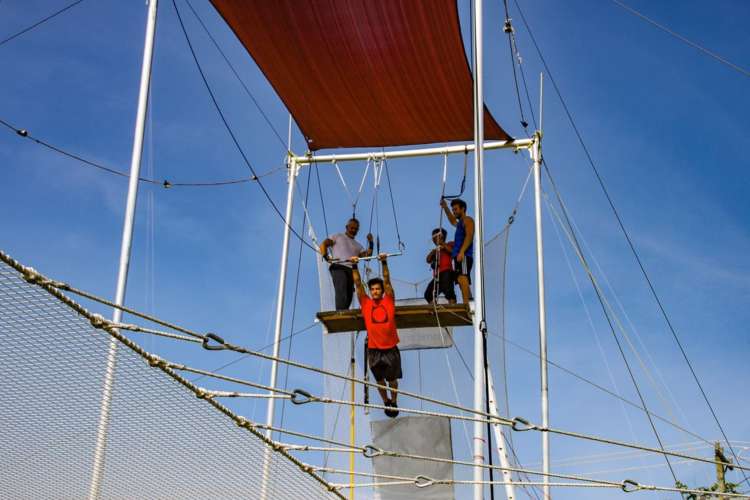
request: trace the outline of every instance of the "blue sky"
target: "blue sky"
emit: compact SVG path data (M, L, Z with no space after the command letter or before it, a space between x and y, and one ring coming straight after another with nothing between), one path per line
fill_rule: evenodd
M750 273L750 205L748 201L748 79L608 2L524 0L519 3L693 364L732 441L750 442L744 382L748 378ZM234 342L254 347L267 345L276 289L283 225L254 184L223 187L166 189L141 185L127 304L200 330L215 331ZM129 166L146 12L144 2L85 2L44 25L0 47L0 118L51 143L123 171ZM8 131L0 132L0 249L54 277L108 298L114 293L127 181L59 156ZM650 409L711 440L720 436L641 276L548 78L545 86L544 155L591 253L610 282L627 315L619 313L655 384L628 352ZM210 102L180 31L171 1L160 5L143 175L175 182L226 180L250 176ZM637 398L592 291L570 249L559 244L549 210L545 216L550 359L633 400ZM749 4L738 0L713 3L630 1L629 5L740 66L750 68ZM428 276L422 257L429 249L429 230L437 224L441 158L391 163L393 187L407 254L392 263L394 276L412 282ZM181 8L206 74L249 159L260 173L282 166L285 151L187 9ZM643 415L551 367L551 424L556 427L656 445ZM535 269L532 196L526 192L509 243L506 336L531 349L537 349ZM502 1L486 1L486 101L498 121L513 135L522 135L502 25ZM570 466L559 461L619 450L553 437L553 471L580 472L614 471L599 477L668 484L672 481L658 457L603 458ZM281 135L286 136L287 114L279 99L208 2L193 3ZM528 162L504 152L487 156L487 232L495 234L507 218L526 176ZM538 360L507 346L510 413L539 421ZM11 34L65 4L59 1L0 2L0 37ZM309 325L319 304L315 259L303 249L295 330ZM320 166L329 232L340 230L351 208L331 166ZM513 2L511 12L535 108L541 64ZM145 338L145 345L170 357L213 369L225 362L192 347ZM425 392L453 399L446 387L443 351L423 354L422 365L438 367L424 375ZM321 365L321 333L317 328L295 339L291 357ZM322 410L285 410L286 425L316 433L322 428ZM523 465L539 467L539 435L513 436ZM712 466L676 465L679 479L694 486L712 483ZM381 238L385 249L396 248L395 233L385 194L381 193ZM266 382L266 366L243 360L226 372ZM470 404L471 384L455 351L449 353L464 404ZM262 179L277 204L282 207L286 186L282 172ZM309 204L317 234L326 233L314 178ZM694 439L659 424L665 443L681 445ZM300 244L291 241L289 299L293 293ZM407 355L405 387L417 389L416 358ZM611 493L560 491L556 498L608 498ZM289 385L321 389L301 373L291 372ZM462 160L453 158L448 192L458 186ZM249 403L236 403L237 410L262 420L265 412ZM358 183L364 164L344 169L349 185ZM471 360L471 332L458 336L462 354ZM593 321L590 326L572 276L578 280ZM305 144L295 129L292 149L301 153ZM489 357L498 363L500 346L493 338ZM458 2L466 28L468 2ZM293 223L299 228L302 212L297 204ZM454 441L463 440L459 426L454 427ZM690 452L707 456L707 447ZM307 171L298 177L304 189Z

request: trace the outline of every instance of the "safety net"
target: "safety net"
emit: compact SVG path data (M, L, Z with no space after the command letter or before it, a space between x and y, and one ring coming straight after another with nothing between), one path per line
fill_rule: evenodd
M309 150L343 147L374 147L472 140L474 132L472 77L461 36L457 3L453 0L414 1L410 0L210 0L246 48L295 119L307 139ZM505 140L510 139L485 107L484 114L485 138Z
M16 270L0 261L0 372L4 396L0 411L4 437L0 443L0 498L26 499L89 498L102 398L102 383L111 337L39 287L26 282ZM101 482L95 496L102 498L200 499L211 498L334 498L338 496L287 456L273 451L259 436L241 427L159 369L150 366L138 352L118 342L116 367L106 439L106 454L100 474Z

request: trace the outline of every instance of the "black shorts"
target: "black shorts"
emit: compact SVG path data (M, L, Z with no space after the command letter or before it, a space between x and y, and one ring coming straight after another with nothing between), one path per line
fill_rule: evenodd
M456 279L460 276L467 276L471 283L471 272L473 265L473 257L465 255L462 262L458 262L454 256L452 261Z
M402 378L401 356L398 347L394 347L386 350L378 349L368 348L368 364L375 380L384 380L391 381Z

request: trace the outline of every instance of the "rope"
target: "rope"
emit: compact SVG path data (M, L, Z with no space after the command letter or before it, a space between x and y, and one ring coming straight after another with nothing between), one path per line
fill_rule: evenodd
M362 453L367 458L371 458L383 456L395 458L401 458L470 467L477 467L502 471L506 471L553 478L579 481L585 483L621 485L621 482L610 481L569 474L555 473L546 473L542 471L535 470L516 467L510 467L506 468L498 465L480 464L469 461L419 455L405 452L401 452L390 450L385 450L369 445L364 446L355 446L354 449ZM348 449L352 448L349 444L331 440L323 439L316 436L292 431L288 432L282 429L273 429L279 432L317 441L324 442L338 446L340 450ZM261 425L254 426L259 429L268 427Z
M300 274L301 274L303 249L302 240L300 240L298 255L297 269L296 273L293 299L292 306L292 312L290 322L290 334L294 332L294 326L296 318L298 296L299 292ZM305 196L303 204L304 210L301 233L304 233L308 220L308 213L306 207L309 195L311 176L311 172L308 168L307 182ZM286 358L291 360L293 342L291 338L288 344ZM287 364L285 371L284 382L283 386L285 390L288 386L289 366ZM281 417L281 425L283 425L285 415L286 401L282 402Z
M77 5L81 3L84 0L77 0L55 12L49 15L37 22L11 35L0 41L0 46L1 46L22 35L34 29L39 26L63 13Z
M235 77L254 104L273 133L282 145L287 154L292 154L288 146L265 112L256 98L244 82L215 39L212 35L203 21L194 8L189 0L184 0L210 40L228 66Z
M602 386L555 362L548 359L548 364L589 385L643 412L647 411L636 403L627 399L615 392ZM669 425L674 428L692 436L708 444L713 445L713 442L673 422L655 413L649 412L653 417ZM539 354L511 340L506 337L491 333L489 334L516 348L539 359Z
M322 186L320 178L319 167L318 163L313 153L313 162L316 175L319 194L324 223L325 233L326 237L330 235L328 227L324 199L322 191Z
M309 469L301 462L284 450L276 446L274 441L266 437L247 419L234 413L233 411L219 403L213 397L204 397L209 393L194 384L177 373L169 363L159 357L144 350L137 344L120 333L112 322L97 314L93 314L84 307L65 295L55 286L55 282L48 280L31 268L25 267L0 250L0 259L20 273L28 283L38 286L80 315L87 319L94 328L102 330L140 356L149 363L151 367L157 368L184 387L192 392L200 399L204 400L217 410L231 419L240 427L246 430L262 441L276 453L280 454L297 466L300 470L309 475L343 500L344 498L333 489L329 483Z
M716 465L732 466L737 469L750 470L750 467L662 450L642 445L560 429L545 427L531 423L521 417L509 418L494 415L399 389L400 394L479 416L484 417L494 423L509 426L516 432L530 431L547 432L564 436L670 456ZM89 318L95 328L116 330L113 323L98 315L94 315L59 291L63 290L83 296L112 307L117 307L132 314L128 309L100 298L79 291L61 282L50 280L31 268L25 267L0 250L0 259L24 275L25 281L43 288L79 313ZM233 350L261 358L278 362L356 383L366 383L361 380L289 360L272 356L223 343L218 347L211 345L210 341L218 342L222 339L214 334L205 334L203 344L209 350ZM156 321L161 324L184 333L196 333L184 328L169 324L161 320ZM423 412L427 414L472 420L477 417L454 416L442 413ZM212 376L217 375L203 370L199 371L182 365L175 365L194 372ZM386 388L375 383L367 382L368 386ZM290 393L300 398L300 390ZM368 405L375 408L385 409L384 406ZM167 363L160 360L159 363L167 367ZM311 401L307 400L297 402L303 404ZM272 391L284 393L279 388ZM231 378L218 376L226 381ZM266 386L253 385L269 390ZM147 316L140 313L134 313L139 316ZM252 384L241 380L239 383ZM132 343L129 339L123 337L127 342ZM421 410L410 410L415 413ZM346 405L352 404L345 400ZM118 338L123 336L117 333Z
M665 309L647 273L638 253L606 187L602 178L565 102L559 89L524 16L517 1L513 0L519 12L539 56L548 74L559 99L583 150L613 213L633 255L636 260L663 317L680 351L703 398L735 461L739 462L738 457L734 450L702 385L693 367ZM748 481L750 477L743 471L743 478ZM546 164L543 160L546 169Z
M352 206L352 218L356 218L356 210L359 199L362 193L367 175L369 171L372 158L368 158L365 167L359 186L356 197L353 197L346 182L342 172L338 165L338 163L335 159L331 162L335 168L341 182Z
M258 177L254 167L246 155L222 110L210 85L200 63L184 24L176 0L172 0L173 5L182 31L193 59L206 89L215 108L237 151L253 175L264 195L278 216L295 236L300 240L305 240L295 230L285 218ZM317 254L319 250L305 241L305 245ZM291 175L295 175L295 172L290 172ZM292 182L291 177L288 181Z
M599 172L565 101L544 58L527 21L517 1L513 0L519 12L542 63L551 81L564 110L603 192L623 234L624 235L654 298L685 361L711 413L713 418L734 458L738 462L736 453L733 449L713 407L710 402L677 334L641 260L629 235ZM747 475L743 472L743 478L748 479Z
M373 458L379 456L387 456L397 458L404 458L471 467L492 468L496 470L505 470L520 473L567 480L578 481L581 487L595 487L599 485L622 489L625 493L637 491L660 491L686 493L700 492L706 493L702 490L693 490L685 488L678 488L664 487L644 484L628 479L621 481L614 481L599 479L594 479L584 476L554 473L545 473L540 471L514 467L504 468L500 466L490 466L486 464L477 464L467 461L426 456L383 450L370 445L362 447L358 446L353 449L361 451L366 458ZM350 446L344 443L322 439L315 436L289 431L289 435L294 435L314 440L319 440L340 446L342 450ZM527 483L514 481L512 484L519 486L529 485ZM739 498L750 498L743 494L731 494ZM275 429L283 433L288 433L283 430ZM263 428L266 426L258 425L257 428Z
M0 118L0 124L14 132L19 136L29 140L47 149L80 163L123 178L129 178L130 174L128 172L115 169L94 161L85 158L76 153L71 152L34 136L26 129L21 129ZM258 175L254 175L250 178L246 178L218 181L182 182L173 182L166 179L161 180L140 176L139 181L144 183L161 186L167 189L174 187L208 187L234 185L256 181L261 178L275 173L286 167L277 167Z
M592 259L610 292L614 297L617 304L620 310L625 317L642 348L643 348L651 363L655 365L655 363L624 308L606 275L588 246L584 237L562 199L558 193L557 200L566 211L571 230L575 230L582 243L582 250L587 249ZM633 343L627 331L615 312L613 307L608 300L605 300L610 311L622 335L641 366L654 390L661 400L665 408L669 413L670 417L675 421L678 420L672 410L672 404L668 398L664 396L652 374ZM562 227L562 221L545 193L545 200L550 209L555 212L553 219ZM669 396L674 400L674 396L658 370L658 367L655 367L656 372L660 376ZM685 419L684 414L679 406L675 403ZM593 324L590 319L591 328L594 329ZM557 233L557 225L555 229Z
M690 46L700 51L741 74L746 76L750 76L750 71L735 64L723 57L676 32L663 25L660 24L631 7L618 0L610 0L615 4L634 15Z
M445 195L445 189L447 166L447 162L448 154L444 155L444 168L443 185L441 197L443 199L449 200L461 197L465 190L468 168L468 149L464 149L464 155L463 176L460 185L460 192L456 195Z
M646 404L645 399L641 391L632 369L623 349L622 344L619 339L616 332L610 315L611 311L607 309L607 304L602 292L582 253L574 234L568 234L567 228L563 227L566 233L575 240L574 247L583 267L591 282L618 349L627 370L631 381L640 401L642 407L645 411L647 419L661 451L665 452L663 443ZM678 482L675 472L670 462L667 453L662 453L675 483ZM554 210L551 211L556 214Z
M504 25L504 32L508 34L508 39L510 60L513 73L513 78L520 116L520 122L522 126L527 133L528 123L525 118L521 98L515 62L516 46L515 42L514 29L511 22L507 0L503 0L505 14Z
M395 228L398 241L398 245L399 251L403 251L404 247L401 237L398 224L398 220L393 193L392 187L387 160L383 159L382 161L385 168L386 177L389 193Z

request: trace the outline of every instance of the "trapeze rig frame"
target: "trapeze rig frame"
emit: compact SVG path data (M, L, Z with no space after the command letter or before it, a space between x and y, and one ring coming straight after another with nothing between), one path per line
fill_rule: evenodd
M539 179L541 160L541 132L536 132L533 137L506 141L493 141L468 143L449 146L357 153L318 155L308 152L304 155L295 155L290 151L287 158L288 180L287 200L285 220L291 222L296 178L302 167L320 162L324 163L398 159L447 155L474 152L479 144L479 154L483 155L484 150L511 149L515 153L526 149L534 162L536 195L537 200L536 208L539 212ZM278 358L278 352L282 329L289 243L291 229L287 221L284 231L284 238L280 266L280 273L277 294L274 339L274 356ZM537 212L537 238L540 273L540 330L544 331L543 267L541 263L540 218ZM503 463L507 461L507 452L502 431L493 425L497 449ZM472 312L471 317L476 334L475 343L481 334L484 320ZM489 403L493 412L498 412L491 375L488 381L490 390ZM273 426L275 402L273 398L268 400L267 425ZM277 376L278 364L274 359L271 366L270 385L274 388ZM515 497L510 475L505 472L507 498ZM548 441L543 442L545 470L548 470ZM474 498L481 498L481 486L474 488ZM475 476L481 478L482 469L476 467ZM546 393L546 375L543 379L543 393ZM549 489L545 486L545 500L549 499ZM475 456L475 461L484 459ZM482 445L475 442L475 448ZM546 408L546 401L542 405ZM544 413L546 422L546 409Z
M474 143L467 143L458 145L437 147L402 150L380 151L357 153L321 155L314 155L309 152L305 155L290 155L290 168L293 164L299 167L316 163L363 161L364 160L383 160L405 158L436 156L473 152L475 148ZM490 141L484 143L484 150L511 149L515 152L525 149L531 150L536 142L537 138L527 138L508 141Z

